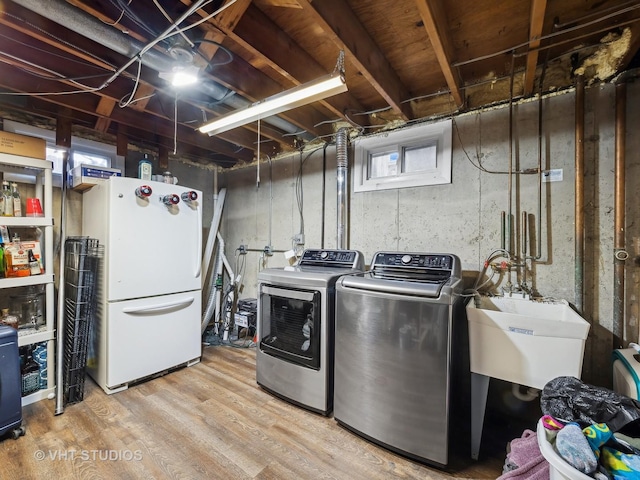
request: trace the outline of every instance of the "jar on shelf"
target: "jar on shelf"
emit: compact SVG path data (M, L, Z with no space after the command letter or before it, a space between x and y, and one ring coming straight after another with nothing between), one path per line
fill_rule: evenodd
M0 323L14 328L17 330L19 327L19 320L17 316L10 313L9 308L4 308L0 310Z
M44 325L45 321L44 316L44 287L41 285L33 285L27 287L19 293L10 296L11 307L11 311L19 314L20 320L20 326L31 328L38 328Z

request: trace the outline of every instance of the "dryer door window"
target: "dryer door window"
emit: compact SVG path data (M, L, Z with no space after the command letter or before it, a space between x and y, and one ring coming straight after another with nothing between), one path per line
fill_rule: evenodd
M260 349L265 353L301 365L318 370L320 366L320 305L321 293L317 291L284 288L270 285L262 285L260 290L261 300L261 313L260 317L261 327Z

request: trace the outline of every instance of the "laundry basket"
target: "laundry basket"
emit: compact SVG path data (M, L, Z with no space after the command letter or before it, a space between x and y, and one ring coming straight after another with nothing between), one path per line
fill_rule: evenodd
M542 454L549 464L550 480L593 480L593 478L575 469L562 458L556 451L554 447L549 441L547 437L547 432L541 420L539 420L537 426L537 438L539 447Z

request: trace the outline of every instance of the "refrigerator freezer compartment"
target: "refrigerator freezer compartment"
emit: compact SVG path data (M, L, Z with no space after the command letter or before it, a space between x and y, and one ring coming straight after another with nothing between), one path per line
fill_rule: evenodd
M202 193L187 187L123 177L112 177L107 181L94 187L83 194L83 234L96 238L105 246L105 268L104 272L106 300L112 302L190 291L201 288L202 228ZM162 198L175 195L179 198L192 192L198 198L194 201L180 200L178 204L168 205L163 203ZM147 197L139 197L135 191L145 184L153 193Z
M110 303L106 304L106 315L101 315L96 329L95 346L96 362L88 361L89 373L107 393L113 393L127 388L129 384L183 365L197 363L201 355L200 321L201 307L201 292L198 290L189 292Z

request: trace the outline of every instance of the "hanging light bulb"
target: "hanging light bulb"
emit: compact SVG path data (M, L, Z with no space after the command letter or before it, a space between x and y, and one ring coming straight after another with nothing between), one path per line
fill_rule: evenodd
M160 72L158 77L165 79L174 87L181 87L195 84L198 80L199 68L193 65L178 65L173 67L170 72Z

